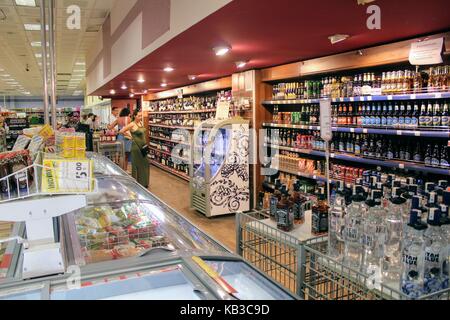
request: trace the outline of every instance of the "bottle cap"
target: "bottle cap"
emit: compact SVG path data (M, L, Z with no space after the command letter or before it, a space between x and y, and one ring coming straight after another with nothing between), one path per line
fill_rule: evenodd
M446 180L440 180L439 179L438 184L442 189L446 189L448 186L448 181Z
M372 190L371 195L372 199L381 199L382 195L382 192L379 190Z
M383 188L383 184L380 182L378 182L376 186L377 189L381 191Z
M399 180L395 180L393 183L393 187L395 187L400 188L401 186L401 181Z
M425 191L428 192L432 192L435 188L435 184L432 182L429 182L425 183Z
M409 224L408 225L412 227L418 222L421 212L420 210L414 209L410 212Z
M421 197L419 196L413 196L411 205L412 209L419 209L420 207L421 201Z
M418 193L418 185L416 184L409 184L408 186L408 190L410 194L415 195Z
M428 213L428 218L427 223L430 225L435 226L439 226L440 224L440 211L438 208L434 208L433 206L433 208L429 208Z
M411 177L408 177L407 180L407 184L410 185L415 184L415 178Z
M368 207L375 207L377 204L375 200L371 199L369 200L368 200L365 202Z
M441 212L441 218L447 218L449 214L449 207L447 205L443 204L442 203L439 207L439 208Z

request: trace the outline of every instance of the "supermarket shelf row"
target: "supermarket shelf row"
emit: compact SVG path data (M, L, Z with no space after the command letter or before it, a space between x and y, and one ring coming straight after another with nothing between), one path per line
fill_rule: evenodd
M424 93L410 94L388 95L358 96L360 97L345 97L329 99L334 103L339 102L359 102L382 101L388 101L411 100L416 100L439 99L446 99L450 98L450 92L438 92L434 93ZM321 99L290 99L288 100L269 100L261 102L264 105L272 105L295 104L315 104L320 103Z
M170 156L173 158L178 159L187 163L189 162L189 160L185 158L178 156L174 155L170 152L165 151L161 150L151 147L149 147L150 150L163 154Z
M215 109L203 109L201 110L191 110L165 111L151 111L147 113L155 115L162 114L192 114L209 113L214 112L217 110Z
M334 132L352 133L371 134L391 135L402 136L424 137L435 138L441 138L450 139L450 131L447 127L447 130L430 130L430 128L418 128L413 130L409 129L402 129L380 128L366 128L346 126L344 127L331 127ZM288 128L292 129L315 130L320 130L320 126L310 125L275 124L273 123L263 123L263 127L274 128Z
M445 175L450 175L450 170L442 168L436 167L430 167L423 165L415 163L402 161L390 160L385 160L366 158L347 154L337 153L330 153L330 158L345 161L364 164L373 165L382 167L403 169L416 171L420 171L432 174ZM300 149L288 147L265 144L265 146L281 150L289 151L298 153L303 154L321 157L325 157L325 152L321 151L305 149Z
M178 171L172 168L166 166L149 158L149 160L148 158L150 164L174 175L186 181L190 181L190 177L185 174Z
M160 137L150 136L148 137L152 140L158 140L162 141L169 142L176 144L184 145L185 146L189 146L189 148L191 144L190 143L174 140L164 138Z
M167 125L161 124L149 123L149 126L152 127L159 127L173 129L178 129L194 131L196 129L192 126L183 126Z

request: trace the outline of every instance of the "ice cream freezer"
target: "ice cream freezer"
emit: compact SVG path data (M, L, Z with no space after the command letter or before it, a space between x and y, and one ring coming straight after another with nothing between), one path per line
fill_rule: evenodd
M230 252L132 179L127 174L122 174L107 161L98 156L93 165L103 168L111 166L112 175L108 175L108 169L97 176L97 188L95 192L87 195L87 206L64 215L55 222L55 235L60 241L65 273L47 275L38 279L23 279L23 257L20 244L9 245L16 253L16 260L10 268L8 276L0 280L0 299L34 300L39 299L69 300L98 299L173 299L179 300L214 299L250 299L255 300L278 299L292 299L296 298L236 255Z

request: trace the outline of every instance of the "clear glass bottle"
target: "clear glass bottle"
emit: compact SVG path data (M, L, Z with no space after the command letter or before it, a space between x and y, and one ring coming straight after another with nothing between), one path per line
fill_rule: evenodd
M358 270L360 269L362 263L363 249L362 239L364 218L367 213L367 206L364 202L363 191L361 186L354 186L353 192L352 203L348 206L345 218L344 239L345 243L344 252L344 256L343 263Z
M332 207L330 211L330 220L329 237L328 252L329 256L336 260L341 261L343 257L344 253L344 242L343 231L345 226L346 204L346 199L345 201L346 193L345 187L343 181L338 181L336 195Z
M387 209L388 211L385 222L386 226L386 236L383 251L383 281L399 281L400 277L401 263L401 242L403 234L403 219L402 219L404 207L406 200L400 197L400 189L394 186L392 193L392 197Z
M385 238L385 230L384 219L386 215L386 212L382 206L381 201L381 197L382 193L381 190L372 190L371 195L371 199L366 202L369 207L367 217L364 221L363 226L363 246L364 250L363 255L362 272L366 274L369 278L369 284L373 287L378 287L381 282L382 274L381 272L382 268L382 259L383 255L382 251Z
M424 284L424 290L425 294L430 294L446 288L445 286L449 284L444 281L443 269L444 267L444 263L447 253L447 241L441 228L440 211L437 207L430 207L428 211L428 228L424 234L425 245Z
M408 225L407 235L404 239L402 245L402 273L400 285L401 291L411 299L418 299L424 292L424 262L425 242L423 237L424 232L427 228L426 224L420 222L420 218L419 218L421 211L417 209L413 209L410 214L410 219Z

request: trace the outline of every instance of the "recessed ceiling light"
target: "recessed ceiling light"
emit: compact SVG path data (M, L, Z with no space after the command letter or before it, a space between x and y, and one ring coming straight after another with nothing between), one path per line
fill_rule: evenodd
M188 75L188 79L191 80L195 80L197 77L194 75Z
M161 87L167 87L167 83L161 83Z
M347 40L345 39L349 38L349 35L343 34L334 34L336 35L329 36L328 39L330 40L331 44L335 44L342 41Z
M145 81L145 79L141 78L137 80L139 83L144 83Z
M236 62L236 67L239 68L244 68L247 64L249 62L245 61L240 61Z
M170 67L167 67L165 68L164 69L165 72L170 72L174 71L174 68Z
M144 94L147 94L148 92L148 90L144 90Z
M122 91L123 90L126 90L127 88L127 86L125 84L121 86Z
M113 88L111 91L110 89L110 94L113 95L115 95L116 92Z
M231 49L231 47L227 46L219 46L221 47L217 47L213 48L214 52L215 52L216 56L222 56L228 53Z
M15 0L16 4L16 5L21 6L29 6L36 7L36 5L35 0Z
M130 98L133 98L134 96L133 92L132 94L131 92L129 95Z

